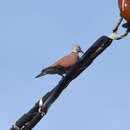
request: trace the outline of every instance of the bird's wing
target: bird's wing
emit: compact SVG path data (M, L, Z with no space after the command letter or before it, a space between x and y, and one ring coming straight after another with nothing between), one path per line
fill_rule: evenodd
M64 67L70 67L71 66L78 61L79 57L77 53L70 53L69 55L65 56L50 66L54 66L52 67L59 65L63 66Z

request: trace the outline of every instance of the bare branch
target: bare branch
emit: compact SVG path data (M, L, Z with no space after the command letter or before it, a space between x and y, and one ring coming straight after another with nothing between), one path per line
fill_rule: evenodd
M68 86L70 82L78 76L92 63L95 58L99 55L111 44L113 40L106 36L102 36L89 48L79 60L78 62L71 67L69 71L66 75L66 76L61 79L56 87L55 87L49 92L40 99L30 111L25 114L15 123L10 130L30 130L41 120L43 116L45 116L49 108L55 101L60 95L64 89Z

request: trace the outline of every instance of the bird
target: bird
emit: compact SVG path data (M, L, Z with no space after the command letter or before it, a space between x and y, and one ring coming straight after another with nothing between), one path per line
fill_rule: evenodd
M79 55L77 54L81 53L85 54L84 53L80 47L79 45L75 45L72 49L72 52L69 54L60 59L48 67L47 67L43 69L42 69L41 73L36 76L35 78L38 78L47 74L57 74L61 76L62 76L63 79L64 75L64 73L65 75L72 66L74 64L79 60Z

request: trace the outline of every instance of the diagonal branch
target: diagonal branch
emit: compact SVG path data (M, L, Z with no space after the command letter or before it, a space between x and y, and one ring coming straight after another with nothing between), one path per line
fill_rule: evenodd
M49 92L40 99L30 111L25 114L15 123L10 130L31 130L42 118L47 112L49 108L55 101L60 95L64 89L68 86L70 82L78 76L92 63L95 58L99 55L111 44L113 40L106 36L102 36L91 46L79 60L78 62L71 67L69 71L64 78L61 79L56 87L55 87Z

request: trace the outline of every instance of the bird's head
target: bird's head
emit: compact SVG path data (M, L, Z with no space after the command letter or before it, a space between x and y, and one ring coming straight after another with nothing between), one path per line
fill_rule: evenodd
M72 52L77 53L83 53L84 55L84 53L80 47L79 45L75 45L72 49Z

